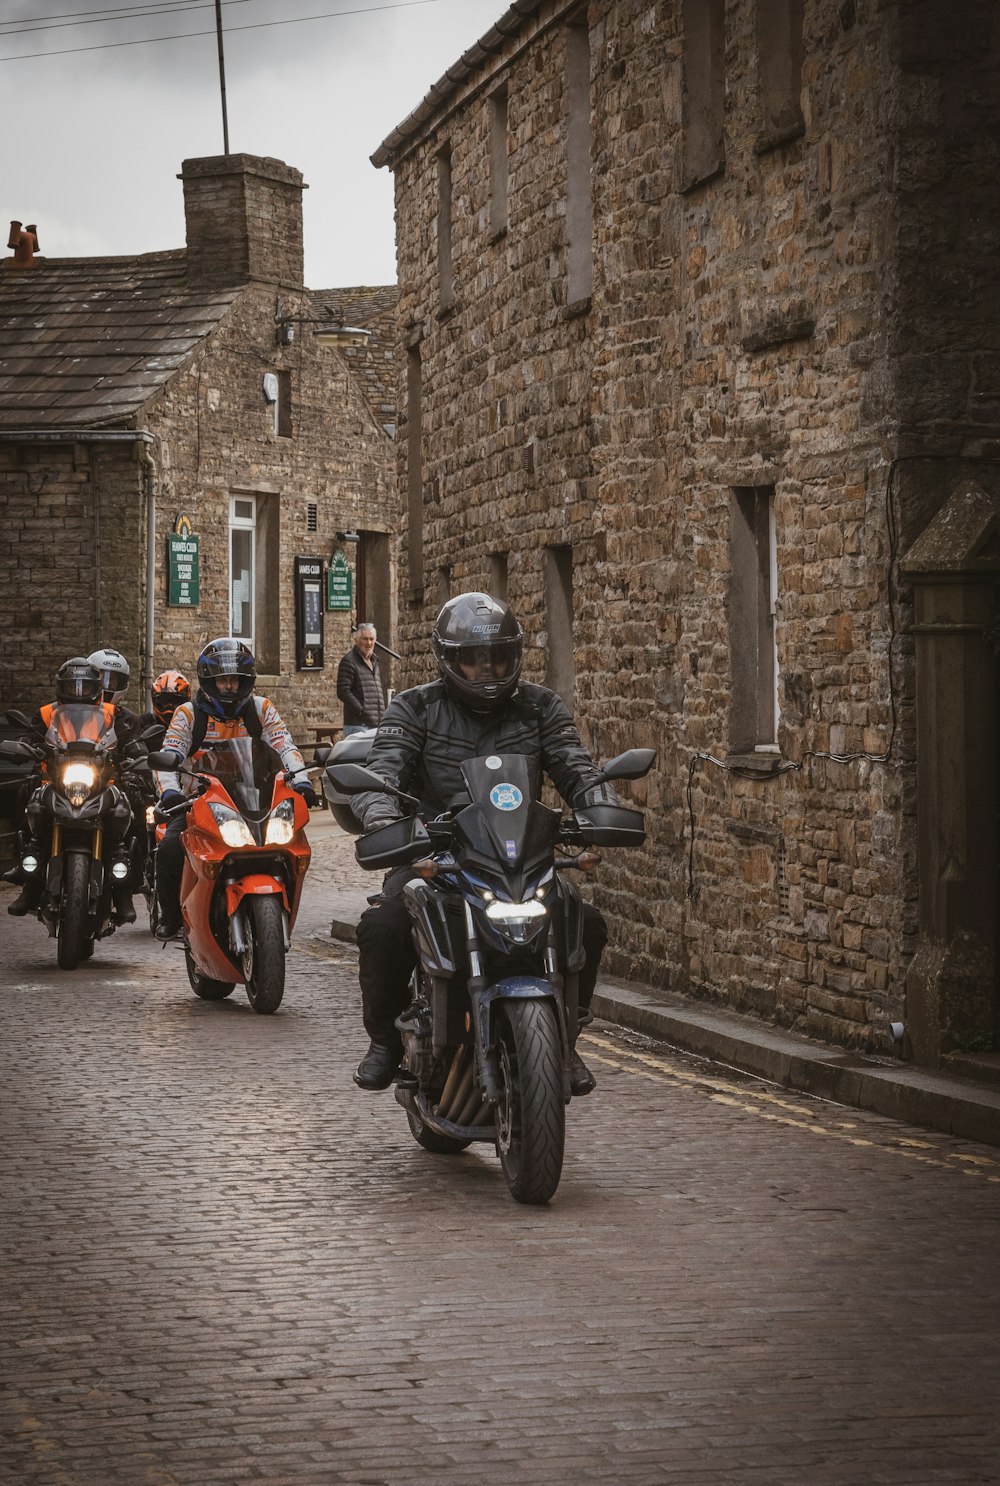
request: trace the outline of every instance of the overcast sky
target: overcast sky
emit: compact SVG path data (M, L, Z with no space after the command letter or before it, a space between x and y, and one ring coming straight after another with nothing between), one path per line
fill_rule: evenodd
M98 0L0 0L0 89L6 118L0 150L0 220L14 219L37 223L41 252L48 256L125 254L181 247L184 243L183 197L177 174L184 159L223 153L215 0L115 0L99 11ZM507 0L222 0L230 151L273 156L302 171L309 188L304 194L306 284L313 289L394 282L393 176L372 166L368 157L455 60L507 10ZM123 46L137 38L178 36L184 39ZM298 17L330 17L289 24Z

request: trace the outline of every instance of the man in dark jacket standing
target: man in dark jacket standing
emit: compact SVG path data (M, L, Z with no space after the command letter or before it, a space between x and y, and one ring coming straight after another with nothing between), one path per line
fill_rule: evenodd
M548 688L520 681L524 632L507 605L479 592L457 595L442 607L431 637L441 679L395 695L372 743L366 765L388 783L419 798L426 819L442 812L463 788L462 762L488 753L524 755L539 784L544 773L574 808L602 801L617 803L615 792L601 777L562 699ZM415 957L402 889L411 872L405 867L388 874L380 903L362 915L357 931L364 1025L372 1042L354 1077L364 1089L385 1089L392 1081L402 1057L401 1039L394 1023L408 1001L408 983ZM587 960L579 980L580 1024L588 1019L600 956L608 935L604 919L591 904L584 905L583 944ZM353 798L352 809L366 831L399 816L399 808L387 794L366 793ZM570 1074L573 1094L588 1094L596 1082L576 1051L574 1027Z
M385 709L384 696L378 660L374 653L377 634L375 626L369 623L358 624L355 646L341 659L337 677L337 695L344 707L344 735L366 728L378 727Z

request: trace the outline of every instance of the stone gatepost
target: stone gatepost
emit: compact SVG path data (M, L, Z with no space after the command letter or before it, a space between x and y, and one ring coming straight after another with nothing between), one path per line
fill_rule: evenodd
M989 1049L997 1045L998 1021L997 969L998 867L998 596L1000 581L1000 506L971 480L958 486L900 563L900 569L914 584L914 633L916 644L916 690L919 930L918 948L907 975L907 1029L915 1061L937 1067L943 1054Z

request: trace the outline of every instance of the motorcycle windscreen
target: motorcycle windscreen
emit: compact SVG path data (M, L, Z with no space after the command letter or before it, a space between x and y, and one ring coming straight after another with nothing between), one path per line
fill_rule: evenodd
M199 752L194 762L198 772L211 775L218 780L239 812L251 819L260 819L269 812L273 794L273 785L278 769L278 759L272 748L261 740L242 737L233 739L213 741L211 746Z
M522 860L526 845L537 845L540 831L551 838L551 812L537 804L534 798L537 788L528 760L520 755L489 755L463 762L461 769L472 803L460 812L456 820L456 826L467 843L477 854L494 855L509 868L517 866Z
M78 743L85 743L89 748L106 751L114 746L116 737L113 726L109 726L103 706L99 704L73 702L56 704L52 714L45 741L51 748L66 748Z

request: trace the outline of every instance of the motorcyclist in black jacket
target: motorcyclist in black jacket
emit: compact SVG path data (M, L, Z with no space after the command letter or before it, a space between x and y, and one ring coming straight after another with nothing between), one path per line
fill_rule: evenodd
M445 811L465 788L460 766L465 760L491 753L524 754L537 773L539 786L544 771L572 807L600 802L617 803L614 791L601 777L561 697L546 687L520 682L524 631L507 605L481 592L461 594L443 605L431 634L440 680L399 693L388 706L372 743L366 765L390 784L419 798L426 819ZM411 869L401 868L388 873L380 902L362 915L357 931L364 1024L372 1043L353 1077L362 1089L385 1089L392 1081L401 1061L402 1043L394 1021L408 1003L408 984L415 962L409 916L401 893ZM604 919L592 905L584 905L583 941L587 959L579 981L580 1027L587 1021L601 952L608 936ZM401 812L391 796L367 792L354 798L352 806L365 831L398 817ZM573 1047L570 1085L575 1095L589 1093L596 1082Z

